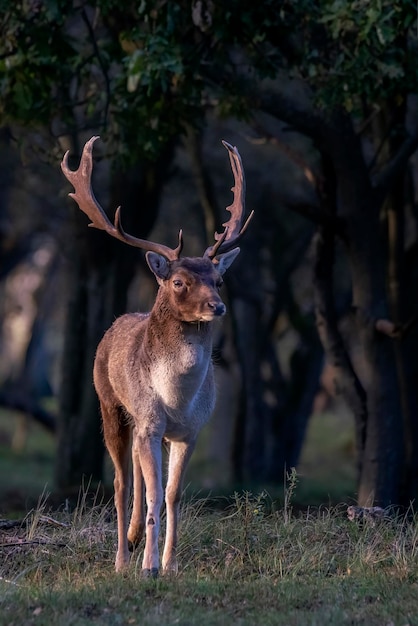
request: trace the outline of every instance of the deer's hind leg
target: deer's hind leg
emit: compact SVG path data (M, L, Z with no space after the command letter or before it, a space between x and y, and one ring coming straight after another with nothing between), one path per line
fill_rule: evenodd
M133 505L131 518L128 531L128 540L131 548L134 549L142 539L145 527L144 494L144 482L140 460L140 454L138 438L134 429L133 434L132 455L133 477Z
M117 516L118 545L115 563L116 571L121 571L128 565L130 557L127 534L127 517L128 501L131 483L130 476L131 427L122 408L114 405L110 408L101 401L101 409L105 442L114 466L114 499Z

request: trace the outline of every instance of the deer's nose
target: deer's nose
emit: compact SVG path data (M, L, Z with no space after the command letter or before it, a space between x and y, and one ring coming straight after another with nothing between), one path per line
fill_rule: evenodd
M220 302L209 301L207 304L208 308L212 311L215 316L220 316L224 315L226 311L226 307L224 303Z

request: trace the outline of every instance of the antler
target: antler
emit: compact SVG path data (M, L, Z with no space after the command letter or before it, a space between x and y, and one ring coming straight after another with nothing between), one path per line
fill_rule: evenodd
M95 197L94 193L91 186L91 176L93 167L92 156L92 152L94 143L99 137L93 136L85 144L78 169L74 171L69 168L68 163L68 159L69 151L66 152L61 163L61 168L65 176L74 187L75 193L68 194L78 203L79 207L91 220L90 227L94 227L105 231L110 235L132 246L157 253L163 256L169 261L173 261L179 258L183 246L182 231L179 231L179 242L175 250L164 245L141 239L131 236L124 231L121 224L120 215L120 206L116 209L114 224L111 223L107 216Z
M223 145L227 148L229 155L235 183L232 189L234 196L233 204L226 208L231 214L230 220L222 224L226 229L220 234L215 231L214 236L216 243L212 246L208 247L203 255L213 260L217 254L221 254L230 250L236 245L246 230L253 216L254 211L252 211L242 226L245 209L245 177L241 159L238 150L225 141L222 141Z

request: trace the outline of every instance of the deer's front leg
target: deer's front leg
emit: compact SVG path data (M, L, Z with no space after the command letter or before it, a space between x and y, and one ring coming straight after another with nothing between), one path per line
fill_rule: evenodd
M145 485L147 512L145 520L145 546L142 567L143 575L155 577L158 575L159 565L158 540L160 523L160 513L163 500L162 479L162 462L161 437L149 437L140 435L137 441L137 448L139 451L141 467Z
M178 567L176 551L177 545L177 534L180 502L182 490L183 477L188 463L195 446L195 441L189 442L171 442L170 447L168 475L166 490L166 536L163 554L162 564L164 572L172 572L177 573Z

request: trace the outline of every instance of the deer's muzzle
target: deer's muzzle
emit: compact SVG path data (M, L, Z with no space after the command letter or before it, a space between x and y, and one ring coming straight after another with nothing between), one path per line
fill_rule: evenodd
M215 316L222 316L224 315L226 311L226 307L224 303L222 302L218 302L210 301L207 303L207 307L211 313Z

